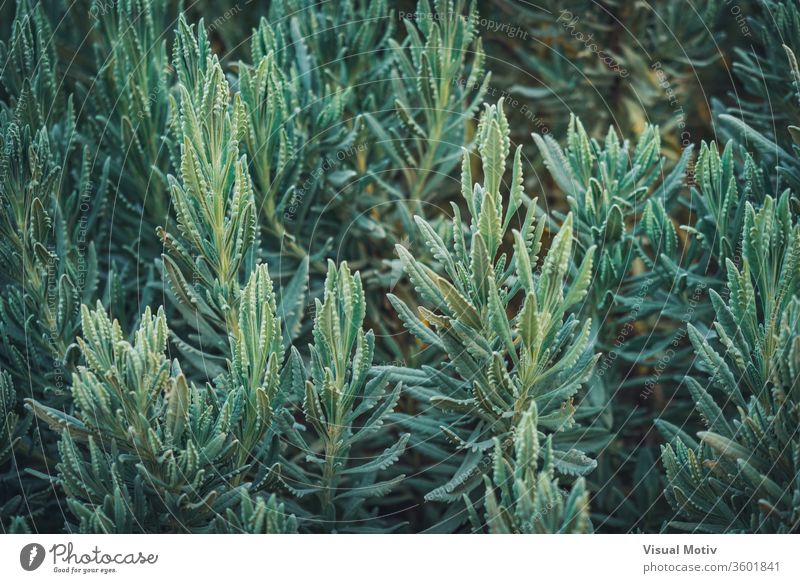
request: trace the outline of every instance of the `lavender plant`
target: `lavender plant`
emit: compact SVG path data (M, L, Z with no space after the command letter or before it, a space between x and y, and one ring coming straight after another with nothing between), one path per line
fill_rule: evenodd
M797 113L800 75L796 57L800 12L794 1L766 0L744 7L715 2L691 12L674 2L524 5L514 0L196 2L161 0L18 0L0 4L0 522L3 532L126 533L453 532L524 533L623 532L798 532L800 490L797 485L800 274Z

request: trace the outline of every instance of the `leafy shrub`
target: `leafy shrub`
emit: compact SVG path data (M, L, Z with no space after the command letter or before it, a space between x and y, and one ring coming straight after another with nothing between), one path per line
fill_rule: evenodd
M167 0L19 0L0 5L0 518L3 532L516 532L797 532L800 526L798 382L800 378L800 133L798 129L800 9L789 0L764 0L736 10L713 2L694 12L666 0L611 3L421 0L417 2L280 0L268 3L198 2L190 6Z
M416 217L422 237L436 262L426 266L401 245L396 248L422 303L418 316L396 296L389 297L408 329L425 343L447 355L440 369L422 367L426 384L420 384L417 371L395 373L410 382L409 389L442 411L434 413L448 440L454 444L463 459L454 476L425 496L428 500L457 501L481 479L480 461L494 446L493 436L505 441L534 402L537 407L537 426L550 432L559 432L574 425L572 399L590 374L597 357L587 350L590 323L564 314L585 297L592 268L592 249L587 255L567 291L563 287L570 265L572 245L572 219L569 215L540 263L539 259L544 223L535 221L536 202L530 200L520 230L513 230L513 254L500 251L513 216L524 205L520 147L515 152L508 203L504 207L501 184L510 147L508 125L501 103L487 108L478 127L478 143L483 173L483 184L472 184L469 155L465 152L461 183L470 222L464 222L456 205L448 236L449 246L426 220ZM565 474L585 474L593 468L593 462L576 450L552 450L550 463ZM410 418L408 425L412 432L419 421ZM512 305L518 305L512 318L507 314Z

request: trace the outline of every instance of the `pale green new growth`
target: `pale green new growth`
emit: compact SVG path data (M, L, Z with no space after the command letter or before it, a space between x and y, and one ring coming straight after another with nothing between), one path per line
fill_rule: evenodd
M519 146L514 157L509 199L505 205L500 191L509 151L509 129L501 103L487 107L478 127L478 148L483 168L483 184L472 184L468 155L465 151L461 186L471 220L467 231L454 204L449 246L429 223L417 217L418 229L437 263L430 266L417 259L401 245L396 249L420 299L419 317L397 297L388 296L407 328L423 341L441 350L448 358L438 372L431 371L423 392L438 409L454 414L442 429L464 458L454 477L427 495L428 500L458 500L480 480L480 457L494 445L493 437L506 438L535 401L539 412L539 427L549 432L558 432L574 425L572 400L590 374L596 360L589 348L589 321L581 323L567 312L584 298L590 282L592 252L588 254L571 284L567 284L572 257L573 239L571 214L554 238L546 255L539 260L544 223L535 221L536 203L524 197ZM580 475L593 469L595 463L576 451L556 451L552 454L557 471ZM528 205L519 230L514 229L511 251L504 251L510 222L523 205ZM418 378L400 370L398 377Z
M544 449L540 450L535 401L522 417L513 435L513 458L510 462L501 442L495 438L495 446L492 479L485 477L486 491L484 504L486 509L485 525L488 532L506 534L514 533L531 534L566 533L584 533L590 530L589 497L583 478L579 478L568 492L555 478L554 456L551 435L547 439ZM476 516L471 520L482 530Z
M352 274L345 262L337 268L331 261L325 283L324 301L315 301L314 343L310 347L311 380L305 380L303 409L308 431L287 430L287 438L295 449L286 461L284 482L298 497L314 496L314 515L308 517L310 530L326 530L371 531L375 526L358 523L368 514L367 501L388 494L403 480L403 474L387 479L378 478L397 461L404 450L409 436L404 434L381 453L359 463L357 454L363 446L382 426L386 417L396 405L401 391L400 384L389 390L387 374L382 374L369 379L368 374L373 361L375 339L372 330L365 333L362 327L366 307L359 273Z

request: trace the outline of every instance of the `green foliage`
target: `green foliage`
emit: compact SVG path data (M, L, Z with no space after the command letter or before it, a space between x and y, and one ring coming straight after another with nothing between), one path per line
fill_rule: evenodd
M513 533L536 534L559 533L586 533L589 528L589 496L583 478L579 478L570 491L563 490L554 476L555 468L552 436L548 437L544 450L540 451L538 432L536 403L532 402L530 410L523 414L513 436L514 459L513 464L508 462L501 442L495 438L494 462L492 479L485 477L486 487L485 507L486 511L486 527L489 532L505 534ZM539 469L539 456L543 467Z
M246 151L251 158L259 209L266 221L276 221L271 227L282 230L282 222L277 221L276 209L282 202L277 198L290 190L291 183L297 179L300 166L291 162L302 159L298 151L307 140L300 138L302 128L299 123L287 123L292 115L292 110L298 100L296 85L284 72L286 63L280 56L286 51L286 47L278 45L279 39L266 20L262 20L251 41L254 64L240 63L240 76L239 81L242 101L247 113Z
M169 115L169 96L172 84L165 32L172 15L167 0L126 0L109 4L101 0L94 0L90 9L90 16L96 32L94 49L97 75L92 79L91 91L82 87L88 105L95 113L89 120L93 138L110 161L112 182L119 197L114 218L115 225L132 235L128 248L120 250L137 256L143 251L131 245L153 245L155 239L140 235L151 232L168 217L168 199L163 196L172 149L166 138Z
M13 449L19 439L17 436L20 425L20 420L15 411L17 396L10 375L5 371L0 371L0 422L2 422L2 431L0 437L0 463L5 464L13 455Z
M581 122L573 116L570 120L565 149L561 149L553 137L534 134L534 139L555 183L566 198L575 219L575 229L579 239L579 260L592 249L596 267L590 296L584 305L585 312L596 319L620 314L611 310L614 303L625 305L625 296L633 295L627 287L633 288L636 281L630 277L635 259L645 256L642 234L646 234L655 253L673 257L677 250L677 238L673 225L666 216L665 205L670 203L681 186L684 173L691 154L691 147L685 150L679 162L666 177L666 160L662 157L658 128L647 125L633 148L627 140L621 143L613 127L609 129L603 145L588 136Z
M239 96L235 95L231 103L229 87L219 63L212 53L203 32L196 40L185 20L181 20L175 51L181 57L176 63L180 87L180 124L181 152L180 181L170 177L170 190L175 207L178 228L183 240L175 243L169 234L162 231L160 235L171 253L164 257L167 272L171 277L172 286L190 305L198 303L179 276L179 266L186 266L188 273L199 279L199 287L205 291L204 303L195 309L211 313L216 321L233 327L239 280L246 256L255 240L255 206L246 158L239 156L239 145L246 131L245 112Z
M500 104L487 107L478 127L478 144L483 172L483 184L472 184L469 156L465 151L462 173L462 190L470 220L466 229L456 205L448 236L451 246L424 219L417 217L418 228L436 262L428 266L399 245L397 251L421 302L418 316L396 296L388 296L409 331L448 357L439 369L423 368L425 384L415 372L395 372L412 383L410 390L445 413L438 418L447 439L455 445L462 461L452 478L426 495L427 500L457 501L480 480L479 466L483 455L494 446L493 438L506 439L533 402L537 404L539 427L550 432L562 431L574 425L572 398L588 378L596 359L588 348L590 322L564 315L585 297L592 268L592 249L566 289L573 244L572 215L568 216L540 263L539 259L544 223L535 221L536 203L524 197L520 147L516 149L506 206L500 188L509 152L509 129ZM561 473L582 474L592 470L595 463L576 450L554 450L553 464ZM513 246L510 253L500 250L513 216L526 203L528 208L519 230L513 229ZM412 432L419 422L409 419Z
M13 484L18 478L14 471L16 467L14 461L20 442L28 430L29 419L20 419L20 415L16 412L17 396L11 376L5 370L0 370L0 467L10 467L11 470L0 473L0 492L6 493L0 506L0 527L5 532L25 532L29 530L25 519L20 515L24 501L21 495L12 493Z
M67 504L78 522L68 528L82 532L204 532L215 520L242 504L239 526L262 530L268 525L282 530L292 525L277 520L274 499L267 505L249 500L251 484L244 479L256 460L251 456L270 426L271 404L278 387L278 364L282 357L279 330L274 330L274 313L263 289L271 285L265 269L257 270L244 292L248 313L242 317L244 340L231 339L236 355L229 378L219 388L198 388L188 382L178 363L166 357L168 331L163 309L154 316L147 308L132 342L126 341L118 321L111 321L100 304L95 311L82 307L83 338L77 339L87 365L79 367L73 378L74 417L31 400L28 404L38 416L62 433L58 481L67 495Z
M796 532L798 523L800 250L799 22L797 2L769 0L735 6L713 1L693 10L666 0L603 3L440 0L394 3L378 0L177 3L171 0L18 0L0 5L0 518L3 532L612 532L682 530L709 532Z
M3 366L22 382L63 392L68 347L77 330L79 304L96 296L99 276L93 235L104 205L105 174L99 187L89 168L90 151L76 146L72 101L55 95L53 56L45 38L48 27L40 9L30 11L22 1L13 25L14 31L9 46L1 52L17 65L4 68L3 83L13 100L0 111L2 131L0 157L2 212L0 220L0 256L6 268L0 277L5 292L0 302L2 321ZM30 323L30 314L37 315Z
M175 66L179 80L180 104L172 107L180 113L176 131L181 141L180 179L169 176L170 191L176 214L177 237L164 228L158 230L166 251L162 256L163 269L175 302L185 321L197 331L180 345L186 357L212 376L220 370L221 360L227 353L226 331L237 334L242 289L240 283L254 268L258 239L255 198L246 155L239 153L248 131L247 111L238 92L231 99L229 85L202 29L196 37L185 20L181 18L174 52L177 58ZM299 319L298 307L303 301L305 272L303 267L281 298L281 306L275 309L286 321L288 335L296 332Z
M411 200L434 200L437 190L460 158L460 145L465 142L464 117L470 117L478 110L490 78L483 70L485 56L477 29L478 14L474 2L437 0L431 5L428 0L419 0L413 20L404 17L403 22L407 34L406 41L402 45L390 40L395 66L393 83L394 105L399 125L391 130L394 137L406 137L400 142L401 152L388 148L398 167L404 168L404 178ZM479 88L471 96L468 91L479 84ZM469 99L469 103L459 112L460 105ZM412 79L417 82L411 86L407 82Z
M659 129L647 125L634 145L619 138L614 128L609 128L604 142L591 138L580 121L572 116L563 149L551 135L533 136L553 181L566 200L571 212L567 217L556 209L550 214L564 222L573 222L577 244L573 269L578 271L588 258L597 267L587 274L590 279L588 297L574 311L591 320L593 344L603 355L588 384L587 394L579 413L590 429L570 432L581 449L597 453L599 470L590 477L592 489L598 492L592 507L600 523L636 523L654 505L647 495L634 498L627 493L625 483L637 479L643 492L659 491L658 476L642 467L656 455L640 443L632 448L627 442L628 432L635 432L645 419L630 424L631 418L639 414L637 404L619 398L621 388L641 389L642 376L633 373L634 368L655 357L673 339L651 331L648 346L639 342L636 333L640 320L659 313L666 314L664 307L675 292L678 245L678 235L667 210L674 207L693 150L689 146L670 171L662 153Z
M229 508L224 519L218 519L215 523L216 532L223 534L238 534L242 533L255 534L292 534L297 532L297 524L294 515L286 515L283 503L278 503L274 494L268 498L259 497L254 504L248 496L243 496L238 515L234 510Z
M737 47L734 51L733 71L743 88L734 103L725 107L717 103L721 131L727 136L734 137L748 149L756 151L769 171L777 166L778 172L767 174L776 193L788 186L797 191L800 186L800 167L798 163L798 150L800 137L796 128L800 119L800 89L797 62L795 52L800 42L800 13L796 3L786 0L758 0L748 23L752 26L754 43L747 48Z
M381 481L377 477L392 466L404 451L409 435L404 434L382 452L368 457L357 455L364 443L383 426L386 417L396 405L401 389L399 384L389 390L386 372L368 379L373 360L375 337L371 330L365 333L362 328L366 306L359 273L352 275L345 262L337 268L331 261L325 284L324 301L315 301L314 344L310 346L311 379L305 381L302 408L308 431L287 430L286 437L291 446L284 468L283 482L302 500L312 496L316 502L306 507L309 530L375 531L376 526L365 522L369 515L364 503L373 498L386 495L402 481L404 475L397 475ZM369 459L360 464L358 459Z
M31 125L36 131L52 119L58 119L64 112L65 98L57 89L57 77L55 47L49 42L53 35L52 28L40 5L32 5L25 1L18 1L16 7L16 12L11 23L10 35L7 41L0 43L0 60L4 63L2 79L2 85L7 94L16 105L21 122ZM4 103L6 111L11 103Z
M58 69L51 28L41 6L22 1L17 6L8 43L0 43L0 58L5 64L2 71L2 87L5 92L0 111L0 259L4 267L0 276L0 365L20 393L60 407L68 405L68 377L78 357L73 340L79 328L79 307L100 295L101 275L96 244L104 238L98 227L106 205L108 168L93 169L91 148L80 145L72 97L57 88ZM16 443L15 453L0 472L3 477L0 519L28 511L28 519L36 515L44 528L50 528L50 516L54 516L58 501L36 473L47 470L56 449L53 437L44 429L23 422L21 434L8 437ZM27 520L16 515L9 524L9 530L27 530ZM6 401L7 413L22 414L16 400Z
M363 66L349 57L350 50L360 50L353 59L366 53L365 42L386 41L368 37L353 30L357 22L373 20L375 10L386 9L378 2L371 8L364 2L348 3L342 10L331 3L316 3L303 0L296 2L278 2L271 5L272 20L262 19L250 38L252 66L240 63L240 92L248 117L246 150L252 161L258 215L268 241L276 243L282 248L278 257L287 256L299 260L309 253L309 239L318 237L323 250L310 253L316 260L327 248L330 225L320 209L335 199L336 195L354 176L353 159L340 160L337 155L354 147L361 125L354 111L354 83L367 82L354 70ZM342 58L339 78L324 73L332 54ZM326 233L321 236L304 228L313 221ZM375 23L372 34L385 35L383 23Z
M704 385L697 377L687 377L687 385L708 430L699 433L699 444L690 438L676 436L674 445L666 445L662 451L669 486L668 496L678 515L671 525L684 530L711 532L797 532L800 517L796 504L800 491L797 481L800 444L796 431L800 409L798 387L800 353L800 226L790 212L788 195L784 195L776 202L769 196L759 211L747 204L742 235L742 270L728 259L727 300L713 290L709 293L717 315L712 330L705 336L693 326L688 329L699 360L698 367L708 375ZM735 407L736 413L731 421L726 411Z

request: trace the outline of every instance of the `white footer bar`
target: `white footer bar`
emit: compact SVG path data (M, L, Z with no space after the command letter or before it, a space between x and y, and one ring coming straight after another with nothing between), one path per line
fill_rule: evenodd
M582 536L358 535L253 536L239 535L6 535L0 537L0 570L3 581L67 581L98 580L119 583L180 577L180 583L190 583L215 580L320 583L371 581L413 583L420 581L458 582L483 581L593 581L596 577L617 582L637 581L738 582L800 581L800 539L789 535L586 535Z

